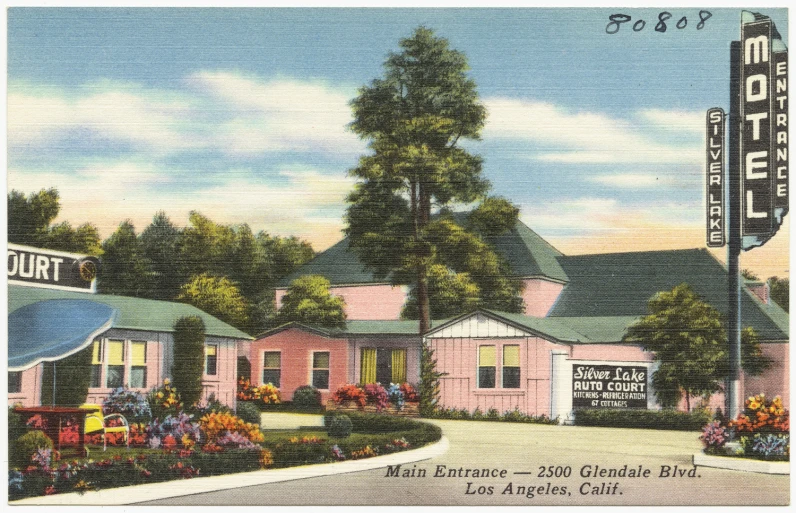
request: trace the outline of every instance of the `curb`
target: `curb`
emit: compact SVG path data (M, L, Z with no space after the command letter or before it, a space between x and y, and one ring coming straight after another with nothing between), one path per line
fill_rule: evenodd
M774 462L754 460L741 458L714 456L701 453L697 453L693 455L693 465L730 470L779 475L790 475L790 462Z
M264 470L215 476L115 488L81 494L75 493L60 494L27 498L8 503L14 505L126 505L162 499L265 484L378 469L389 466L411 463L437 457L447 452L450 443L444 435L437 443L414 450L360 460L353 460L336 463L318 464L274 470Z

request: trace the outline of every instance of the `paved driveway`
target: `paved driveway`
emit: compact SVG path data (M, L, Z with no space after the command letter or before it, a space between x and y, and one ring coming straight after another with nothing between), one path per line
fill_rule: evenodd
M391 477L385 469L248 487L157 501L147 504L212 505L367 505L491 505L611 505L615 504L656 505L783 505L789 503L789 476L775 476L698 467L694 472L691 462L692 454L700 449L697 432L688 432L549 426L492 422L453 421L432 421L440 426L450 442L450 451L434 459L403 467L398 473L418 474L425 470L425 477ZM649 477L586 476L588 470L599 472L598 468L622 470L629 474L632 469L649 470ZM466 469L488 469L494 477L464 477ZM432 477L443 464L445 476L452 468L458 477ZM554 477L539 476L541 466L551 473ZM500 478L500 469L507 472Z

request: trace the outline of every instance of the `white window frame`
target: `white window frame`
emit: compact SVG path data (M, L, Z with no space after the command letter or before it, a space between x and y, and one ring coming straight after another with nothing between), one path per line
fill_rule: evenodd
M318 353L325 353L329 355L329 360L328 367L324 369L322 368L317 368L317 370L326 370L328 374L327 377L327 384L326 388L319 388L318 390L326 391L330 390L331 372L331 351L327 350L319 350L310 352L309 372L309 384L314 387L314 373L316 369L314 366L315 354Z

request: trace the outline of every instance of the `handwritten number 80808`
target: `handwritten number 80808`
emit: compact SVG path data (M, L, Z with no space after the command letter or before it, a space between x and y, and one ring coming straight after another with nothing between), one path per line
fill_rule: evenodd
M609 34L614 34L618 32L623 23L628 23L632 20L631 16L624 14L614 14L609 16L609 22L606 27L605 31ZM668 27L666 22L672 18L672 13L665 11L661 11L658 16L658 21L654 28L656 32L666 33ZM704 10L699 10L699 21L696 25L696 30L702 30L707 20L713 16L711 12ZM646 27L646 20L638 19L632 26L633 32L640 32ZM683 16L676 22L675 27L678 29L683 29L687 27L688 23L687 17Z

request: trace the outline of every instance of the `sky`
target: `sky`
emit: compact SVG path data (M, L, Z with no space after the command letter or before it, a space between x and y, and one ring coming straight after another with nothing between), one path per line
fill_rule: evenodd
M466 55L488 118L480 141L465 141L465 148L484 157L484 175L492 184L492 194L503 196L520 206L522 220L565 254L705 247L704 191L705 111L714 106L729 109L729 42L739 38L741 9L708 8L711 15L699 31L700 8L671 8L666 32L654 31L661 9L243 9L13 8L8 11L8 49L7 114L8 188L28 193L55 186L60 192L62 208L57 222L94 223L105 238L126 218L141 232L159 209L183 227L194 209L221 223L247 223L256 231L306 238L319 251L341 239L346 196L355 182L347 173L369 149L346 126L352 119L349 103L361 87L382 76L384 59L420 24L430 28ZM788 276L789 218L768 244L743 254L741 264L763 276ZM609 15L623 12L633 18L614 34L605 33ZM766 9L787 43L787 10ZM723 261L726 249L713 251ZM684 16L685 28L674 26Z

